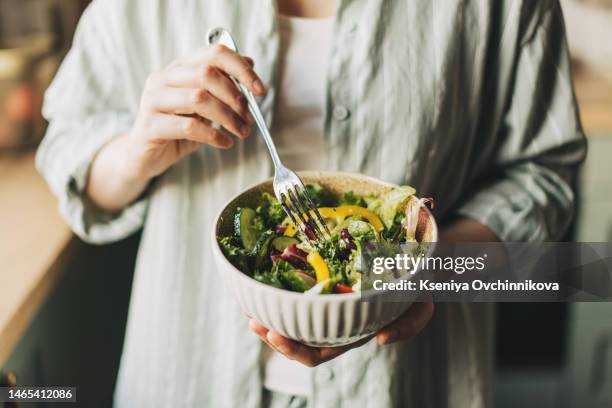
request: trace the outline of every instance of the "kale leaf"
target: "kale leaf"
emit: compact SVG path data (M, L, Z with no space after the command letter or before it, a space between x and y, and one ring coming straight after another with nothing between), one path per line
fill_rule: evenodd
M262 283L279 288L284 288L279 280L278 276L271 271L256 271L254 274L254 279Z
M261 201L260 205L256 208L256 212L262 219L265 226L269 228L273 228L282 223L286 216L281 204L274 196L266 192L262 193Z
M286 261L281 259L274 263L273 268L272 266L271 272L276 275L278 275L283 272L286 272L295 268L293 265Z
M281 274L294 268L291 264L283 260L279 260L274 263L270 271L263 271L257 270L254 274L254 278L258 281L278 288L282 288L284 287L280 279Z
M350 192L344 193L339 202L338 206L345 205L355 205L367 208L367 204L364 198L359 196L356 196L352 191L348 191Z
M250 270L250 266L252 254L248 251L240 246L235 238L231 236L227 236L220 239L219 243L224 253L228 259L234 266L240 270L247 272Z
M316 207L321 207L325 205L330 201L325 196L322 186L316 183L310 184L305 185L306 190Z

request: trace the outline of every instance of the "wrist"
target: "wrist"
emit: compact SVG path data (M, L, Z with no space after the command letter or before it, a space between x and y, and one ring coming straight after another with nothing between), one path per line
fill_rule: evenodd
M101 149L93 161L89 172L86 190L86 195L92 204L104 211L111 212L118 212L138 198L146 188L151 178L145 176L139 169L137 157L133 156L131 142L127 136L119 136L111 141Z
M125 183L138 185L141 184L147 184L153 177L146 170L145 161L143 155L144 149L136 138L127 133L120 136L113 141L113 145L114 156L117 157L117 169L118 175Z
M471 218L463 217L459 217L452 220L440 228L439 239L446 242L497 242L500 240L491 229L479 222Z

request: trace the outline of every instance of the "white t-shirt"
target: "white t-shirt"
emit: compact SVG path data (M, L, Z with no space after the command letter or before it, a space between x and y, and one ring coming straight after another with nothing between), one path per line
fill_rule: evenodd
M276 103L273 128L273 135L281 157L284 163L293 170L317 170L320 165L320 157L324 147L323 139L327 70L331 49L331 39L334 21L334 17L319 19L279 16L281 40L279 60L279 91Z
M331 48L334 17L316 19L280 16L281 49L280 62L279 90L272 133L282 160L291 170L316 170L320 168L320 160L324 146L323 140L327 69ZM309 395L311 386L310 371L311 369L266 347L262 357L264 372L264 386L271 390L293 395Z

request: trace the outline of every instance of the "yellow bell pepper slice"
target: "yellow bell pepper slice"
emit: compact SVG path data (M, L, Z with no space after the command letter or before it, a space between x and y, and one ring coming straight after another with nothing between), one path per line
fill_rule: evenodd
M322 207L318 209L321 216L325 219L331 219L335 220L338 226L345 219L350 216L358 216L367 220L374 227L377 232L381 232L384 228L384 225L378 216L366 208L354 205L344 205L346 206L334 207ZM283 235L292 237L296 235L297 229L293 223L289 223ZM310 214L314 217L316 215Z
M346 218L350 216L358 216L367 220L371 224L372 224L377 232L381 232L384 228L384 225L378 216L364 207L353 205L346 205L334 208L330 207L323 207L318 210L323 218L333 218L339 225Z
M312 252L307 255L307 261L314 270L316 275L316 279L317 283L325 280L330 278L329 270L324 260L318 252Z
M289 223L286 228L283 234L284 236L293 237L297 234L298 231L296 227L293 223Z

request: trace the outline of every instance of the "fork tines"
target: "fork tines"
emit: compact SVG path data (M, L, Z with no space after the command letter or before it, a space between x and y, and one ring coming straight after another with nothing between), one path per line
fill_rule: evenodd
M327 238L331 237L331 233L314 203L303 185L295 185L281 190L279 200L294 224L298 229L308 240L315 241L319 243Z

